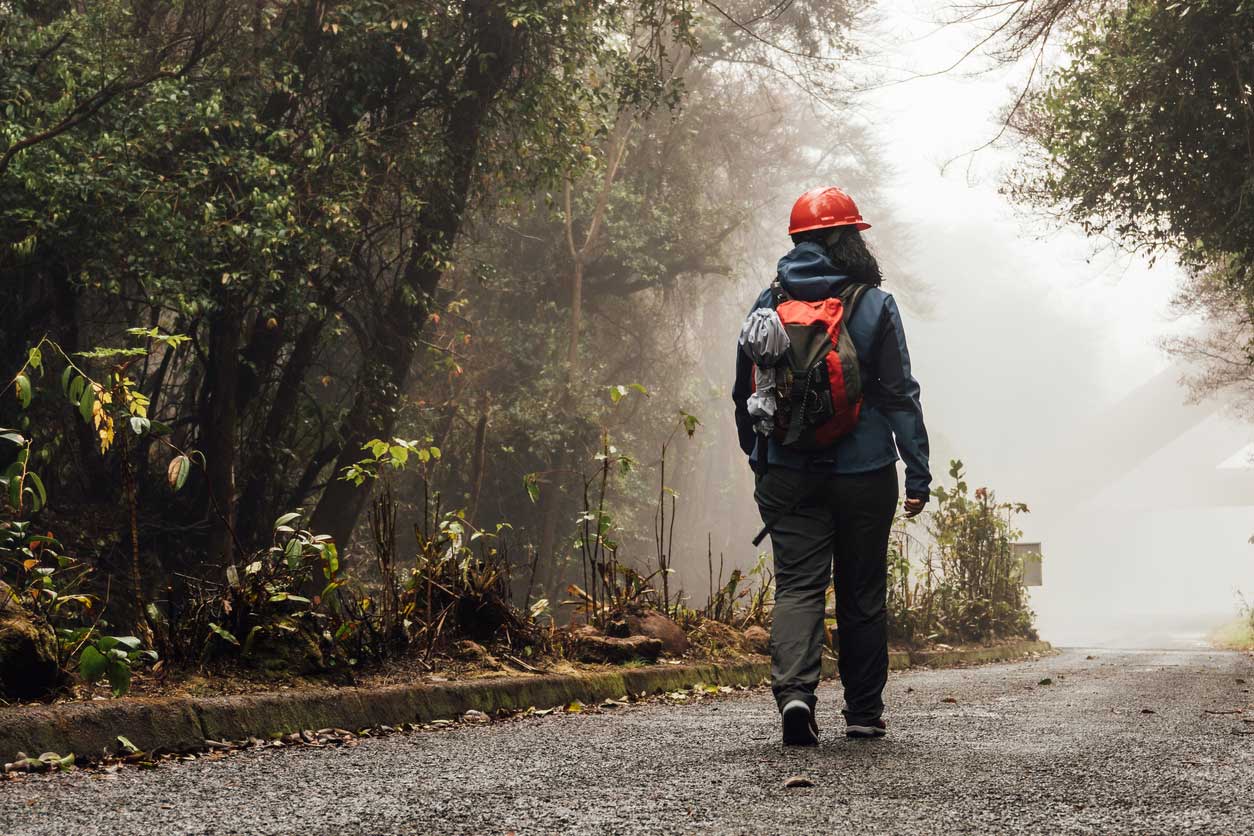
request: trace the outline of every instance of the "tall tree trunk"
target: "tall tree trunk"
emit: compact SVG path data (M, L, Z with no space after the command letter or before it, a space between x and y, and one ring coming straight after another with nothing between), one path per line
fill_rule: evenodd
M341 429L342 449L333 470L335 474L362 458L362 445L371 439L391 437L396 420L396 405L406 386L419 335L427 319L429 303L443 275L442 258L459 234L469 194L484 121L493 100L501 93L516 60L518 29L511 26L504 6L492 0L466 4L465 21L471 31L466 69L454 104L446 112L442 128L446 177L429 186L402 276L378 324L378 343L373 357L367 359L364 378ZM369 495L369 489L332 477L310 520L311 530L331 535L340 546L346 545Z
M235 458L238 447L238 403L241 300L233 289L218 286L218 308L210 317L207 379L206 384L208 422L202 425L203 449L206 461L207 480L211 503L210 514L209 559L223 566L230 565L235 561L234 537Z
M632 124L621 110L606 146L607 163L599 189L595 206L582 244L577 244L575 239L571 176L567 175L564 180L565 237L572 264L570 335L567 356L568 372L571 392L566 393L572 398L579 372L579 354L582 320L583 281L585 264L596 243L607 212L610 193L619 168L627 149Z
M479 417L475 429L472 458L471 490L467 515L470 524L476 524L478 509L486 467L486 449L488 418L490 409L488 395L484 393L481 400Z
M245 480L239 507L239 520L237 528L242 543L252 546L268 541L269 531L262 528L279 514L292 509L276 509L273 504L276 498L266 490L274 486L276 464L275 451L288 431L296 412L301 383L314 359L325 321L321 316L306 323L297 337L291 353L284 367L260 437L252 447L256 451L247 461L244 476Z

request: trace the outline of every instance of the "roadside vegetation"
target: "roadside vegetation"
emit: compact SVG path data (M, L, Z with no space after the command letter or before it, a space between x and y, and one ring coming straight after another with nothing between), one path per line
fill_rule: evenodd
M1210 642L1217 647L1224 649L1248 651L1254 651L1254 607L1250 606L1249 602L1243 598L1239 617L1218 629L1209 638Z
M1023 503L998 502L993 491L986 487L970 488L961 461L953 461L948 472L953 484L934 488L934 509L913 521L901 520L895 528L890 547L889 606L890 639L908 645L985 642L1014 638L1037 638L1023 580L1023 563L1011 547L1022 535L1014 525L1014 517L1029 510Z
M0 404L0 668L9 698L158 686L195 672L246 677L314 676L347 682L390 666L423 675L465 667L527 671L566 660L616 661L762 650L772 594L770 561L750 558L715 523L744 467L716 454L731 445L721 368L708 363L710 334L732 332L743 311L727 289L747 272L764 272L761 221L816 180L842 183L875 207L882 161L858 124L839 117L850 89L845 66L868 5L858 0L804 0L763 12L750 0L718 5L680 0L399 3L155 2L29 3L0 1L0 290L10 304L0 317L0 358L8 388ZM901 275L894 291L923 308L924 291Z

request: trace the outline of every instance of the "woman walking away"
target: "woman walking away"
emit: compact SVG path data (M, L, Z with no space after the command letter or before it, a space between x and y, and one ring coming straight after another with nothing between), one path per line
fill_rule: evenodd
M901 319L893 297L879 288L882 274L861 233L868 228L852 199L836 187L808 190L793 206L789 230L794 247L779 260L777 278L759 297L740 334L733 397L740 443L756 475L755 497L765 527L757 542L769 533L773 550L776 586L771 642L773 691L781 714L784 744L811 745L818 743L815 691L820 677L826 592L834 579L840 679L844 687L846 735L873 739L887 734L882 697L888 670L886 608L888 543L898 497L897 454L906 462L904 514L911 518L922 511L930 493L929 453L918 384L913 378Z

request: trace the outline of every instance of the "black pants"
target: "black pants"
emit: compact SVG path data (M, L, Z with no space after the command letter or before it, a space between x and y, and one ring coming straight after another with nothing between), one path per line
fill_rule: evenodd
M840 475L773 467L758 480L755 496L763 521L769 523L802 496L802 501L778 521L771 535L776 587L771 642L773 692L780 707L797 698L814 707L824 641L824 608L827 591L834 578L839 650L839 671L846 698L845 718L852 724L878 719L883 711L882 692L887 680L888 660L886 611L887 549L898 496L897 468L891 465L862 474Z

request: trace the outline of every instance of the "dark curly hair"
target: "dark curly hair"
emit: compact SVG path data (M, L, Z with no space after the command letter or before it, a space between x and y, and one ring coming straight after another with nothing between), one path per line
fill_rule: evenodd
M791 235L794 245L809 241L822 245L833 263L840 271L855 281L877 286L883 282L882 274L876 259L867 246L865 241L856 227L850 225L809 231Z

